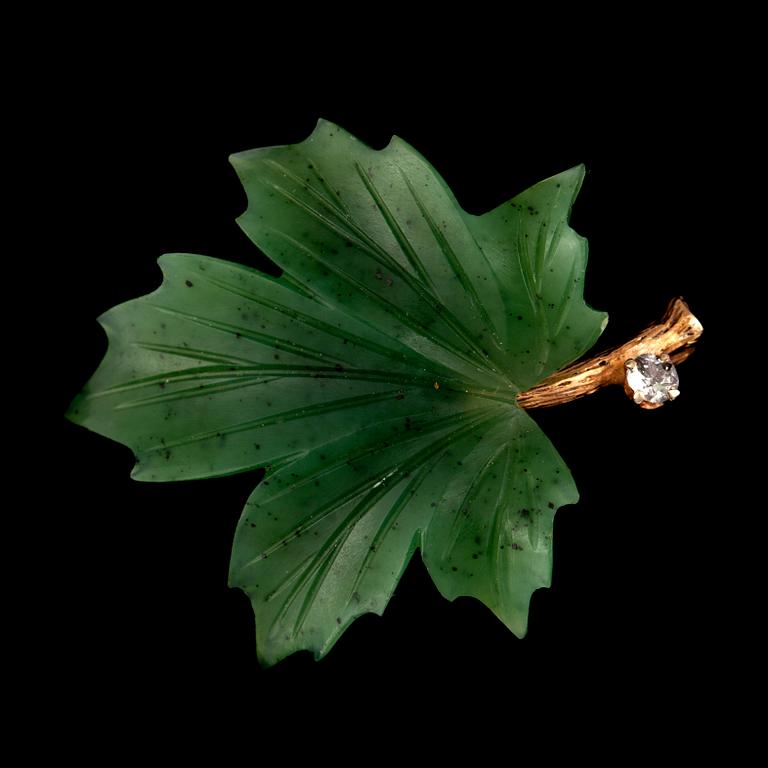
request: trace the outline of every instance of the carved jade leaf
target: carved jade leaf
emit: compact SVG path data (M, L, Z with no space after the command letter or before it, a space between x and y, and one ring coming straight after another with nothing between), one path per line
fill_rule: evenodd
M577 358L594 344L607 318L586 306L581 295L587 243L568 226L569 212L583 178L583 167L574 168L540 183L483 216L466 214L431 165L396 137L383 151L374 151L335 125L321 121L312 135L301 144L242 152L231 157L250 200L239 222L252 241L285 272L278 278L235 264L191 254L167 254L160 259L164 280L158 291L112 309L99 319L110 337L106 358L71 407L68 418L134 449L136 480L155 481L213 477L265 467L266 475L250 497L239 524L232 553L230 581L249 595L255 612L258 656L267 665L303 648L324 656L349 623L364 612L382 612L412 554L419 548L439 591L449 599L468 594L482 600L518 636L525 634L530 594L550 582L553 518L557 508L579 497L568 469L534 421L516 403L516 394Z

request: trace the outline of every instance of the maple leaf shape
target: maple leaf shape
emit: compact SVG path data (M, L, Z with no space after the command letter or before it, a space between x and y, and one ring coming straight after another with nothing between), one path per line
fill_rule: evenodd
M285 271L277 278L243 266L192 254L167 254L159 260L165 277L158 291L112 309L100 318L110 340L106 358L71 407L68 418L131 447L136 455L135 479L154 481L213 477L265 467L267 475L248 500L236 532L229 581L249 594L255 612L258 656L267 665L303 648L324 656L349 623L364 612L382 612L412 554L419 548L433 580L448 599L467 594L482 600L518 636L525 634L530 594L551 582L552 522L557 508L579 498L570 473L547 438L516 401L515 396L590 349L607 319L582 301L587 243L567 226L570 209L583 178L583 167L574 168L540 183L482 217L464 213L443 180L419 154L396 137L383 151L374 151L338 127L322 120L308 140L296 145L253 150L231 157L248 194L249 206L238 222L254 243Z

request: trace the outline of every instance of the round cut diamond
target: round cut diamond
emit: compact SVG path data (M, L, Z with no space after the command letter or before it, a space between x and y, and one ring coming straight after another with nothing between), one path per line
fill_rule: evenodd
M628 385L634 393L634 398L637 403L645 402L655 404L660 404L673 399L679 394L679 377L673 364L652 354L645 354L627 362L626 367L626 380Z

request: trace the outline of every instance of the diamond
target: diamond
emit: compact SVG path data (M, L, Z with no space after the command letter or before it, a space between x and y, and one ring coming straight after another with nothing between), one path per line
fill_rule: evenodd
M652 354L643 354L625 364L627 384L634 394L634 401L640 404L644 402L658 405L676 398L679 394L679 378L674 365L670 362Z

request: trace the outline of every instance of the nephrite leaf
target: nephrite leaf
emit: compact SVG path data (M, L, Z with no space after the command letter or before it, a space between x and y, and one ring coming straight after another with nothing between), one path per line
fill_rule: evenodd
M265 467L267 476L250 497L236 532L229 581L247 592L255 610L258 656L268 665L301 648L323 656L352 619L367 611L382 612L413 552L419 547L434 581L447 598L471 594L486 603L515 634L524 635L531 592L550 583L554 510L579 496L566 466L531 418L515 404L515 395L578 357L596 341L606 316L588 308L581 297L587 245L566 223L584 173L580 166L547 180L481 217L465 214L431 165L398 138L376 152L334 125L322 121L310 138L298 145L254 150L231 158L248 194L249 205L239 222L251 239L285 271L279 278L203 256L177 253L161 257L164 280L158 291L110 310L100 320L109 335L109 352L68 413L73 420L130 446L138 457L133 477L153 481L211 477Z

